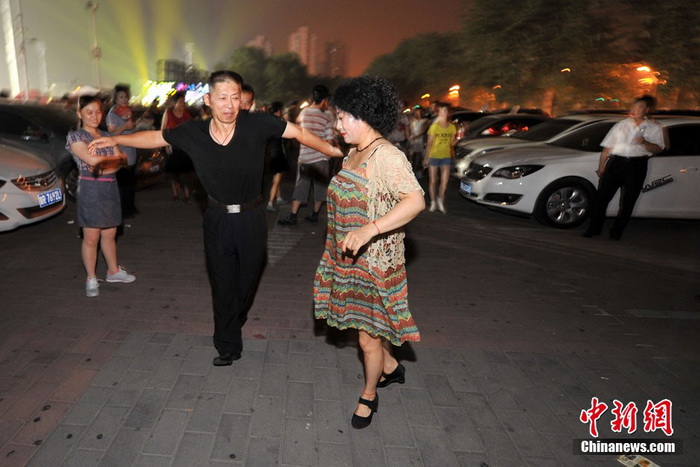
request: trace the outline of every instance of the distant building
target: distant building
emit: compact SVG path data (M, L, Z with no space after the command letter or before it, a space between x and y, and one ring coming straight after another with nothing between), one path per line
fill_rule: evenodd
M263 35L258 35L247 43L246 46L262 49L266 57L270 57L272 55L273 51L272 45L270 41Z
M160 59L157 63L157 81L181 81L185 74L186 69L186 65L184 61L167 59Z
M331 77L342 77L347 76L347 55L345 45L337 41L333 42L328 42L325 44L323 56L321 60L320 74Z
M165 59L160 59L157 63L157 81L170 81L188 83L196 83L207 80L208 75L208 71L197 68L195 65L188 65L184 62L179 60Z
M317 44L317 38L315 34L311 34L308 27L303 26L299 28L289 36L288 45L288 50L298 55L302 64L306 66L309 75L318 75L318 59L316 46Z

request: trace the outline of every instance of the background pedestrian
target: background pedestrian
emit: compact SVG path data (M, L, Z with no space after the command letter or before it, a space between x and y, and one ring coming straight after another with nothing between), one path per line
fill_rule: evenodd
M192 163L188 154L181 149L171 145L167 145L166 149L167 155L166 159L165 172L169 174L173 201L179 201L181 191L183 194L183 201L187 203L190 201L190 184L188 178L192 173L194 169ZM163 115L162 124L162 129L172 129L185 122L192 120L192 115L187 111L185 99L186 95L182 90L174 94L170 100L170 105Z
M79 128L67 135L67 149L71 152L79 170L77 197L77 219L83 234L81 253L83 264L87 274L86 283L86 296L91 297L99 296L99 286L96 276L96 266L99 247L107 264L106 282L133 282L136 278L124 270L117 262L116 236L117 228L122 222L120 197L115 174L127 161L126 156L121 153L118 147L103 148L89 153L88 146L94 139L110 135L99 129L103 114L101 100L96 96L80 96L78 103Z
M631 217L634 207L643 187L647 172L647 163L650 156L663 150L665 146L663 131L660 125L646 115L655 107L655 99L651 96L645 95L635 100L631 107L628 118L615 124L600 144L603 148L596 172L600 178L599 188L591 214L590 224L583 237L599 236L602 230L608 205L617 191L621 189L621 207L610 232L610 239L620 240L623 232Z
M423 165L428 168L429 180L430 212L434 212L436 208L444 214L446 210L444 203L452 162L454 158L454 147L456 140L457 128L449 121L450 105L439 101L437 105L437 117L427 130L428 138Z

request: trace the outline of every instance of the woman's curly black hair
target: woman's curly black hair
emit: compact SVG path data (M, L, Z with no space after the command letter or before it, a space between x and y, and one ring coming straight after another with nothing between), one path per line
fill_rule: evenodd
M332 97L332 105L338 109L348 113L364 121L371 127L379 132L382 136L386 136L394 130L398 120L401 104L394 86L386 79L376 76L363 75L349 80L336 89Z

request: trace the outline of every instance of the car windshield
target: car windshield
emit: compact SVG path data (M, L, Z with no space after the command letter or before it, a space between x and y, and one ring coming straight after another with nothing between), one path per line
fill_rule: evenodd
M600 144L615 123L615 121L601 121L585 126L564 135L547 144L551 145L571 149L590 152L597 152L602 150Z
M34 110L38 118L40 118L52 131L58 135L63 136L67 135L75 126L78 118L73 118L73 114L58 109L46 108L37 108L32 110Z
M515 133L515 134L511 137L535 142L539 142L548 140L570 128L574 125L578 123L578 121L570 119L553 119L537 124L528 130Z
M0 107L0 117L3 121L3 130L11 127L26 128L27 122L31 122L32 127L41 127L41 131L49 131L59 138L64 138L68 132L76 126L77 116L73 113L66 112L58 108L23 105L13 105ZM8 122L15 123L11 126Z

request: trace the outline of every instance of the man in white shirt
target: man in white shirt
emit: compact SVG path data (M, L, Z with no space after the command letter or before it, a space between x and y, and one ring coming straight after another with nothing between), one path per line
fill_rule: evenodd
M651 96L645 95L636 99L631 107L628 118L617 123L609 132L601 143L603 150L600 157L597 173L600 179L598 193L591 214L591 221L583 236L589 238L601 234L608 205L618 190L621 189L621 206L610 233L610 239L620 240L624 229L631 217L634 207L643 187L647 171L648 158L664 149L664 139L662 127L654 121L647 118L647 114L653 109L656 100Z

